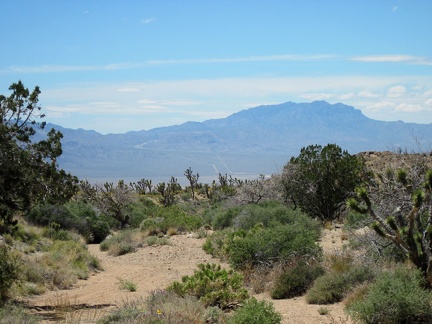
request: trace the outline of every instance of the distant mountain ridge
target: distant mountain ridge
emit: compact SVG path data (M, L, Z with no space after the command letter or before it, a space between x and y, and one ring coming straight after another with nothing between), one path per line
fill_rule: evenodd
M160 178L174 176L181 177L188 167L201 174L216 179L218 172L239 175L250 175L277 173L291 157L299 153L300 148L312 144L322 144L335 143L353 154L363 151L383 151L398 148L410 151L418 151L416 139L419 139L422 149L430 151L432 146L432 124L421 124L377 121L364 116L361 111L341 103L331 104L324 101L315 101L311 103L298 103L288 102L277 105L260 106L240 111L225 118L208 120L203 122L189 122L179 125L157 128L146 131L133 131L122 134L113 134L103 135L93 131L67 129L56 125L47 125L47 130L53 127L64 133L63 154L59 161L60 166L81 178L100 179L122 179Z

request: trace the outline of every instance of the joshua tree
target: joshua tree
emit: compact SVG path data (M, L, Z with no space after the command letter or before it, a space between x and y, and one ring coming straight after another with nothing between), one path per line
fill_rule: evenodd
M377 234L391 242L408 257L413 264L422 271L430 287L432 288L432 170L426 170L425 166L418 165L408 171L400 169L396 172L389 171L384 175L379 176L376 183L368 188L361 187L356 190L357 197L348 199L347 204L351 209L363 214L369 214L374 221L371 227L375 230Z
M192 198L194 201L195 197L195 188L197 187L198 183L199 175L198 173L194 174L190 166L184 173L184 174L189 181L192 193Z

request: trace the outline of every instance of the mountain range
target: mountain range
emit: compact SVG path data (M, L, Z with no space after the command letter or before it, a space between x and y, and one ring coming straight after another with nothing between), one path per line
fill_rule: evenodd
M59 160L59 166L82 179L86 178L93 182L114 181L121 179L135 181L142 178L155 179L154 183L168 180L171 176L182 177L185 170L190 167L204 179L217 179L218 173L233 175L241 178L254 177L259 174L270 174L279 172L291 157L297 155L302 147L312 144L326 145L333 142L353 154L363 151L374 151L397 150L410 152L422 150L430 152L432 145L432 124L422 124L378 121L367 117L359 110L341 103L331 104L324 101L315 101L311 103L300 103L288 102L276 105L264 105L240 111L225 118L208 120L203 122L188 122L178 125L124 133L103 135L92 130L70 129L48 124L46 130L54 128L63 133L63 154Z

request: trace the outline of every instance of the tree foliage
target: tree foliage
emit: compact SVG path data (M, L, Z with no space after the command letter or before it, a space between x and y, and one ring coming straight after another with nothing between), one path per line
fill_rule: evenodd
M76 193L78 179L58 168L57 159L62 153L61 140L63 136L60 132L53 129L45 133L48 138L37 141L35 139L36 131L40 128L40 134L44 133L45 122L37 123L46 116L40 112L41 108L38 103L38 98L40 91L38 86L31 93L20 81L8 87L12 92L9 97L0 94L0 234L8 231L17 223L13 218L16 212L29 210L34 203L62 203L67 201Z
M126 184L123 180L119 180L116 186L112 183L106 182L102 185L92 185L86 180L80 182L81 192L85 200L94 203L101 212L111 217L120 223L121 227L129 226L129 217L128 212L133 201L132 188Z
M324 147L317 145L312 145L302 148L298 157L292 157L289 162L284 168L282 180L286 200L290 201L304 212L323 221L333 220L339 216L341 209L344 205L347 198L351 196L354 190L362 182L362 173L364 169L364 162L359 158L350 154L345 150L334 144L329 144Z

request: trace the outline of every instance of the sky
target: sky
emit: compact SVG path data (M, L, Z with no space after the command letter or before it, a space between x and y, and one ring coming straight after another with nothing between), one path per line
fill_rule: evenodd
M93 129L103 134L142 130L225 117L241 110L261 105L322 100L332 103L341 102L361 110L368 117L379 120L432 123L432 0L236 0L176 0L131 0L119 1L73 0L1 0L0 94L10 95L9 86L20 79L30 90L37 85L41 88L40 104L48 122L71 128Z

